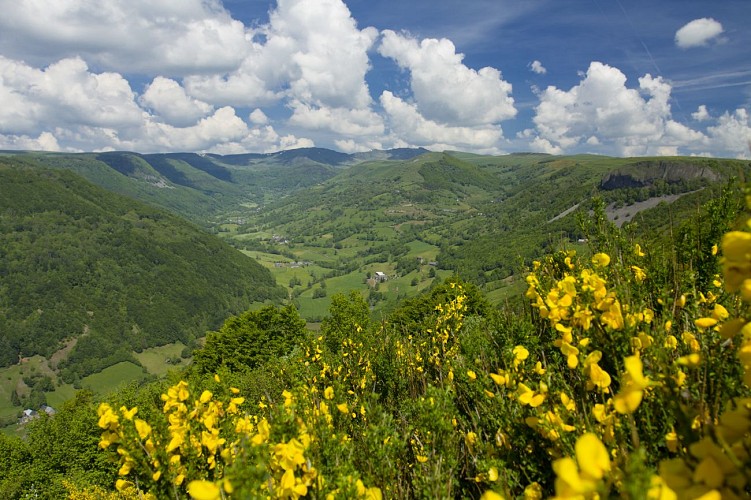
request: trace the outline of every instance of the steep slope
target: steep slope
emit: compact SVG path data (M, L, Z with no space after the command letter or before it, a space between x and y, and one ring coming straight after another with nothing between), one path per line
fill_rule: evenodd
M71 379L96 371L128 357L130 351L177 341L188 343L215 326L229 314L242 311L252 303L279 299L282 295L269 272L222 241L169 213L101 189L67 170L48 170L29 165L19 166L15 159L1 158L0 163L0 367L16 363L20 358L36 354L49 356L68 340L77 339L75 347L60 367L65 378Z

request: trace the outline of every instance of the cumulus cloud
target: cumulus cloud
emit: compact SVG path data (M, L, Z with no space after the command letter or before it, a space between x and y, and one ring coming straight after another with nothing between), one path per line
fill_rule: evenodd
M700 18L692 21L683 26L676 32L675 37L676 45L681 48L688 48L707 45L712 40L717 38L724 31L721 23L711 18Z
M254 124L259 125L263 125L268 124L269 120L266 114L260 109L256 107L249 115L249 121Z
M710 119L710 116L707 109L706 105L700 105L697 109L697 111L691 114L692 118L697 121L704 121Z
M36 138L25 135L6 135L0 134L0 149L19 150L42 151L61 151L61 148L56 138L50 132L43 132Z
M484 126L514 117L516 113L513 99L510 95L512 90L511 84L503 80L500 71L491 67L485 67L477 71L463 64L463 54L457 53L454 44L448 39L425 39L418 43L415 38L389 30L385 30L378 51L381 55L393 59L402 68L410 72L410 83L416 108L427 120L460 126Z
M444 124L427 118L420 113L416 105L406 102L389 91L384 91L381 97L381 103L388 116L392 132L409 144L422 146L433 150L456 149L479 152L498 152L497 145L502 138L502 132L499 126L487 125L469 127Z
M708 127L707 131L713 144L720 147L716 148L738 158L751 158L751 122L748 111L742 108L738 108L732 113L726 112L719 118L716 125Z
M40 124L50 127L63 126L72 123L95 127L127 127L136 125L142 121L143 112L135 101L135 96L128 82L121 75L110 72L95 74L89 72L87 64L80 58L63 59L43 69L36 69L24 63L0 56L0 132L27 133L36 133Z
M531 71L532 71L537 74L546 74L547 70L542 64L539 60L535 60L528 64Z
M90 150L126 149L145 152L162 151L212 151L221 147L239 150L277 150L288 144L311 144L309 140L289 135L281 138L270 124L250 128L230 106L215 110L207 104L189 97L178 83L166 78L155 78L139 98L120 74L110 72L96 73L90 71L87 64L80 58L63 59L39 70L25 63L0 56L0 147L13 149Z
M156 77L141 96L138 102L150 109L167 123L177 126L186 126L205 116L213 110L212 106L206 103L188 96L182 86L177 82L168 78Z
M626 77L620 70L599 62L593 62L579 84L567 91L551 86L540 93L533 120L537 128L531 144L539 150L549 152L566 152L584 145L610 148L614 148L618 154L629 155L660 154L666 152L672 153L682 146L706 143L706 136L672 120L669 102L671 86L660 77L653 77L648 74L639 79L639 90L626 87Z
M347 136L376 136L384 133L384 125L381 116L368 108L353 109L337 107L338 108L312 106L299 101L292 101L289 106L293 109L293 114L289 120L290 124L313 130L325 130Z
M0 40L0 51L7 56L46 66L54 61L79 55L108 69L120 72L144 72L157 71L171 75L219 71L236 68L244 58L249 47L243 24L231 17L218 0L167 0L156 2L144 0L104 0L93 2L86 0L57 0L53 2L18 2L11 0L0 0L0 29L4 33Z
M320 107L366 108L373 102L364 76L370 67L367 52L379 34L373 27L359 30L346 5L340 0L279 0L277 8L270 13L270 23L250 31L252 41L248 55L237 69L222 75L194 75L186 78L185 84L191 94L210 103L251 106L267 104L286 97Z

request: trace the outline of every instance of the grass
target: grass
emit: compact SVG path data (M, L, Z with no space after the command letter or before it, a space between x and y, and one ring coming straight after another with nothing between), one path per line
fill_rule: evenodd
M185 346L182 342L177 342L162 346L146 349L139 353L134 352L133 354L147 372L152 375L161 376L166 375L169 371L186 366L190 361L181 358L181 354ZM167 362L173 359L180 359L179 363L173 365Z
M23 377L38 373L44 373L54 377L53 374L46 364L45 359L41 356L32 356L21 363L0 369L0 418L6 417L14 414L23 408L11 405L11 395L14 389L18 387Z
M105 394L110 392L125 384L143 379L147 374L142 367L140 367L131 362L127 362L118 363L105 369L98 373L87 376L81 380L81 385L84 389L88 389L100 394Z
M56 388L56 390L52 392L46 394L47 401L48 405L54 408L58 408L65 402L71 399L75 396L76 389L74 388L72 384L63 384Z

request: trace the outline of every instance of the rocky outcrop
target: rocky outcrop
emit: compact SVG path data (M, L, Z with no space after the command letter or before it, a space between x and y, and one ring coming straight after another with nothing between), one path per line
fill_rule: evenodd
M658 160L649 160L634 163L615 170L605 175L601 182L601 188L607 190L648 187L654 184L656 180L661 180L669 184L673 184L703 178L713 182L721 179L721 175L717 171L706 165L684 161Z

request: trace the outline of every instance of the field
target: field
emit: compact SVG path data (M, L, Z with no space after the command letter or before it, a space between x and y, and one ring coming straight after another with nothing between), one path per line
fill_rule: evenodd
M144 369L151 375L162 376L166 375L169 371L181 369L187 365L189 360L181 358L181 354L186 346L181 341L163 346L156 347L144 350L140 353L134 353L134 355Z
M33 356L16 365L0 369L0 413L0 427L6 432L13 432L18 415L26 406L14 406L11 402L11 393L15 389L20 396L28 396L30 389L22 379L44 375L57 382L53 390L44 392L47 404L54 408L60 407L64 402L74 397L76 390L87 389L101 395L106 394L125 384L149 378L165 376L169 371L184 368L191 360L180 357L186 345L178 342L162 346L146 349L139 353L132 353L141 365L140 367L130 362L122 362L81 379L76 389L72 384L60 383L54 371L50 369L46 360L41 356Z
M99 394L105 394L131 382L145 378L148 374L140 367L130 362L122 362L105 369L98 373L86 377L82 379L81 384L82 388L91 390Z

